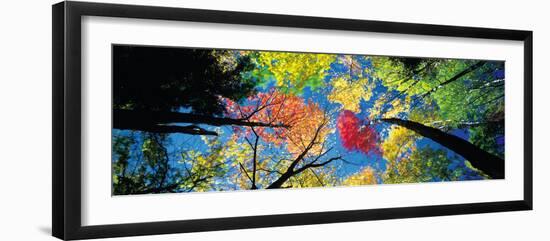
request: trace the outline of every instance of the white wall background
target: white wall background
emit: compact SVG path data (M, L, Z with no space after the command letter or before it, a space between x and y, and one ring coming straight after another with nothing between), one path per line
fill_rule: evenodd
M550 135L548 120L550 116L546 104L550 102L549 85L546 72L550 63L550 59L546 54L550 54L550 27L547 14L549 8L544 1L507 1L499 0L474 1L398 0L357 1L347 0L330 1L312 0L308 1L286 0L267 1L227 0L102 0L108 2L179 6L183 7L305 15L457 25L534 30L534 194L534 211L439 217L273 228L124 238L114 240L248 240L295 240L299 238L307 240L368 240L466 240L548 240L550 236L548 225L550 214L550 183L546 174L550 168L550 161L546 160L545 143ZM4 3L0 9L0 203L0 240L55 240L50 236L51 228L51 6L55 1L33 0L21 0Z

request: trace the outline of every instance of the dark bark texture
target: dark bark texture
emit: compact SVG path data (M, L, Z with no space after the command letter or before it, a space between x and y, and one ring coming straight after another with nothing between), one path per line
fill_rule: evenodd
M505 171L504 160L490 153L485 151L465 140L432 127L426 126L416 122L394 118L388 118L379 120L384 122L398 125L404 127L432 140L453 151L468 160L476 169L480 170L494 179L504 179Z
M254 127L279 127L286 128L286 125L268 123L254 122L243 119L238 119L214 117L210 116L185 113L162 111L129 110L113 109L113 128L119 129L144 131L158 133L181 133L195 135L217 135L216 132L206 130L196 125L197 124L204 124L214 126L232 125ZM176 123L187 123L193 125L183 126L170 125Z

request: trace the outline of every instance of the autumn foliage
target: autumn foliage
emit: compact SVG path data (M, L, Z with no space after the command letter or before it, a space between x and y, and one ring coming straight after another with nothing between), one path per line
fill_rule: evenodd
M377 144L379 138L376 131L372 126L368 125L367 121L359 119L353 112L348 110L343 110L340 114L337 121L337 127L342 141L342 145L348 150L357 151L367 154L371 152L379 153L380 151Z
M327 124L328 121L325 114L317 104L307 102L302 98L292 94L286 94L274 90L264 93L258 93L257 95L249 97L243 104L239 104L230 100L226 100L226 112L229 117L240 119L244 119L255 122L268 123L282 126L274 128L258 127L254 128L254 132L264 141L279 146L285 144L288 151L293 154L298 154L304 151L310 143L324 139L329 132ZM234 127L234 131L239 132L245 132L246 136L252 135L252 128ZM314 152L322 151L322 147L318 144L308 148Z
M366 185L490 179L502 179L504 174L504 61L472 60L271 51L208 49L132 46L115 46L113 50L113 78L112 185L113 195L186 192L193 192Z

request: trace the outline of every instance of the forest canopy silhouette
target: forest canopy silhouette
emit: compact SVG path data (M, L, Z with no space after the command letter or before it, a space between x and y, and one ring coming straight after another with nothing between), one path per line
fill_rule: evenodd
M114 195L185 192L229 191L235 190L322 187L499 179L504 178L504 61L498 61L311 53L113 45L113 70L112 189Z

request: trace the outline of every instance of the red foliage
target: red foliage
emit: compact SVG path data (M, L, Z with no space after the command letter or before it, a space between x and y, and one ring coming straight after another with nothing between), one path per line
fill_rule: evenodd
M343 146L348 150L361 152L367 154L370 152L374 152L379 153L380 151L377 146L377 142L379 138L375 129L373 128L365 121L360 120L354 113L348 110L344 110L339 116L337 122L337 126L342 142Z
M227 99L223 99L226 104L226 115L231 118L249 120L247 121L274 124L279 124L288 126L288 128L276 127L256 127L254 131L264 140L279 146L289 138L294 139L301 139L301 137L308 137L307 133L311 132L317 128L310 120L317 121L321 120L322 113L316 105L307 103L301 98L297 96L284 94L274 90L264 93L258 93L257 95L248 97L244 104L239 104ZM244 132L246 136L251 136L251 128L238 127L236 126L232 128L235 133ZM293 143L287 143L289 149L295 149ZM297 143L308 142L303 140L294 140Z

